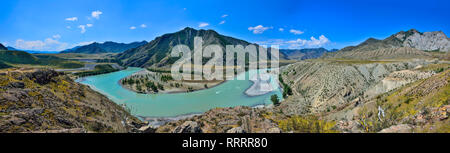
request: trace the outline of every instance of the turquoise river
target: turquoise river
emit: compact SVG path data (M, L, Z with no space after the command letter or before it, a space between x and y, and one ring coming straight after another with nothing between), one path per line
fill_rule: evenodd
M133 92L124 88L119 84L119 80L143 69L137 68L130 67L128 69L116 72L100 75L86 77L77 79L79 80L76 81L89 86L93 89L103 94L116 103L121 104L126 104L127 108L131 108L133 115L145 117L173 117L182 115L202 113L214 108L221 107L250 106L267 105L271 103L270 98L271 95L276 94L281 98L281 93L279 88L271 92L264 95L249 97L244 92L254 83L247 79L245 80L229 80L215 87L203 90L187 93L159 94L141 94ZM271 83L278 87L278 84L272 78ZM247 76L250 73L246 72Z

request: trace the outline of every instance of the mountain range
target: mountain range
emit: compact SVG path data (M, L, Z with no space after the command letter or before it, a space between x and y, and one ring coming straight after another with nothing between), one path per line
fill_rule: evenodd
M73 47L75 48L65 50L60 53L82 53L89 54L108 53L118 53L147 44L149 42L145 41L128 43L129 44L123 43L118 43L110 41L106 41L108 42L100 43L95 42L93 43L88 45Z
M4 45L0 43L0 50L8 50Z
M420 32L413 30L399 32L383 40L369 39L358 45L344 48L339 51L321 48L305 49L281 49L280 56L284 59L300 60L317 57L322 54L324 58L338 58L323 60L305 60L290 64L280 69L279 81L283 88L283 100L281 104L256 109L249 107L217 108L197 116L165 123L158 128L156 132L226 132L235 133L282 132L286 133L299 132L350 132L354 133L369 132L448 132L449 118L448 92L450 88L450 67L448 61L422 59L428 57L448 55L448 38L441 32ZM65 132L142 132L150 129L147 123L142 123L106 97L95 91L70 79L70 74L58 73L52 70L13 69L0 72L0 89L2 101L6 102L7 109L0 120L0 132L38 132L42 131ZM198 30L186 28L181 31L164 35L140 47L129 49L115 56L127 66L147 67L152 66L159 67L169 65L176 59L168 57L171 50L176 44L185 44L192 49L194 36L202 36L205 45L216 44L222 47L226 45L250 45L246 41L221 35L212 30ZM63 59L56 58L51 55L34 55L21 51L6 51L0 51L0 68L19 67L23 65L43 65L63 68L65 66L83 66ZM102 53L106 50L101 48L99 42L79 48L92 49L92 53ZM412 60L395 60L385 61L371 60L386 58L420 58ZM339 58L350 58L354 60L343 60Z
M366 59L394 58L408 57L425 56L430 56L429 51L437 52L450 52L450 40L442 31L428 32L420 32L414 29L406 31L401 31L385 39L381 40L370 38L360 44L356 46L352 46L346 47L342 49L337 52L324 54L323 58L343 58Z
M180 31L173 33L166 34L156 38L152 41L145 45L132 49L126 51L117 55L117 58L123 62L125 66L142 67L148 67L153 66L160 67L169 65L174 63L178 58L173 58L169 57L171 49L175 46L179 44L183 44L188 46L192 51L194 44L194 36L202 37L203 41L203 46L214 44L221 46L224 49L226 45L241 45L246 46L250 44L249 42L242 40L218 34L216 31L210 30L198 30L188 27Z
M323 55L328 52L334 52L338 50L336 49L334 49L328 50L324 48L307 48L303 49L281 49L279 50L281 54L284 54L287 59L292 60L301 60L317 58L321 57Z
M28 50L23 50L14 48L14 47L9 46L5 48L7 48L7 50L20 51L26 52L32 54L55 54L60 52L58 51L44 51Z
M346 47L339 51L351 51L358 50L362 51L373 50L383 48L393 48L408 47L426 51L439 51L446 52L450 51L450 40L442 31L426 32L423 33L413 29L406 31L401 31L383 40L373 39L375 38L370 38L364 42L356 46L352 46Z

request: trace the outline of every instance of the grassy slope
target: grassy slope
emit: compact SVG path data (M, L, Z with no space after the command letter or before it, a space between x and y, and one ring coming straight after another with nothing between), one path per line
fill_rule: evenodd
M13 67L1 61L0 62L0 69L8 68Z
M83 77L86 76L95 75L108 73L117 71L120 69L116 69L111 66L112 65L106 64L102 64L100 65L96 65L94 70L90 71L80 72L74 74L77 76Z
M84 66L84 64L80 63L80 62L67 60L53 56L43 55L35 55L37 56L21 51L0 51L0 61L1 61L8 64L15 65L21 67L32 66L30 67L41 66L57 68L79 68Z
M450 121L448 119L435 119L439 114L448 112L441 111L444 107L449 105L450 96L450 70L448 65L433 65L422 69L422 70L440 72L432 77L409 84L397 90L378 96L374 102L366 104L359 112L359 119L361 124L363 124L367 132L375 132L393 125L402 124L409 124L414 126L414 132L450 132ZM386 117L380 120L377 115L379 106L385 110ZM418 117L425 119L425 122L418 122Z

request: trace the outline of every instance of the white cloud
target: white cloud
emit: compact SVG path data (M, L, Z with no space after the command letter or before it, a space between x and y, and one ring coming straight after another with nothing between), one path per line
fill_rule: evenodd
M76 17L70 17L72 18L67 18L64 20L69 21L77 21L79 19Z
M137 28L135 26L131 26L130 29L133 30Z
M35 50L40 51L38 50L47 51L61 51L69 48L73 48L77 46L82 46L91 44L95 42L96 41L91 41L81 42L74 44L69 45L69 44L65 42L61 42L55 39L49 38L44 39L46 40L38 40L28 41L21 39L17 39L14 47L18 49L25 50Z
M184 11L188 10L186 9L188 8L183 8Z
M140 27L142 28L146 28L148 26L145 24L141 24Z
M60 39L62 37L58 34L51 36L55 39Z
M225 14L220 17L225 18L228 16L228 15L229 14Z
M95 42L96 41L88 41L86 42L80 42L76 44L74 44L69 48L72 48L78 46L82 46L91 44Z
M310 40L306 40L300 39L288 41L287 43L291 44L290 45L289 47L291 48L306 47L321 47L326 44L330 42L328 38L327 38L323 35L322 34L319 38L319 39L314 38L316 37L311 37Z
M86 26L84 25L80 25L77 27L81 29L81 33L85 33L86 31Z
M63 42L58 42L60 41L51 38L47 38L43 41L39 40L28 41L21 39L16 40L15 44L15 48L26 50L37 50L54 51L58 51L67 48L68 44Z
M314 37L312 37L308 40L302 39L290 40L286 41L282 39L274 39L266 41L259 42L255 42L258 44L263 45L269 45L267 46L273 45L277 45L286 47L294 49L303 48L309 48L322 47L327 44L331 42L330 40L323 35L319 36L319 40Z
M92 17L98 19L99 19L101 14L102 14L102 12L97 10L98 11L93 11L91 14Z
M305 32L298 30L292 29L291 28L290 33L296 34L294 35L299 35L304 33Z
M202 22L201 24L200 22L198 27L202 28L203 27L209 26L209 23Z
M261 25L260 25L253 27L249 27L248 30L253 31L254 34L261 34L265 31L269 29L271 29L274 27L265 27Z
M279 31L283 32L284 30L284 28L279 28Z
M40 40L32 41L26 41L22 39L18 39L17 41L16 39L15 47L17 47L19 49L42 49L45 44L44 42Z
M71 26L68 26L65 28L70 29L71 29Z
M93 26L93 24L88 24L84 25L80 25L77 27L81 29L81 33L85 33L86 32L86 28L94 27Z
M218 24L223 24L227 22L224 20L222 21Z

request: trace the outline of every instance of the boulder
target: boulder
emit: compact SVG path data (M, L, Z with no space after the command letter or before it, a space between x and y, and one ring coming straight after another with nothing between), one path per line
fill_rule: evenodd
M203 132L197 122L189 121L187 121L185 122L181 125L177 127L173 130L173 133L203 133Z
M34 80L34 82L40 84L40 85L44 85L49 83L53 81L53 78L58 76L61 75L57 72L53 70L40 69L32 73L28 73L27 76L30 80Z
M227 133L246 133L246 131L241 127L236 127L234 128L233 128L227 131Z
M406 124L402 124L398 125L395 125L385 129L382 130L378 133L411 133L412 131L412 127L410 125Z
M157 130L150 125L146 125L148 126L143 126L138 129L140 132L145 133L155 133L156 131Z
M12 88L19 88L23 89L25 86L26 85L22 82L11 82L10 84L9 82L9 87Z
M280 131L282 130L276 127L273 128L271 128L266 132L269 133L283 133Z

